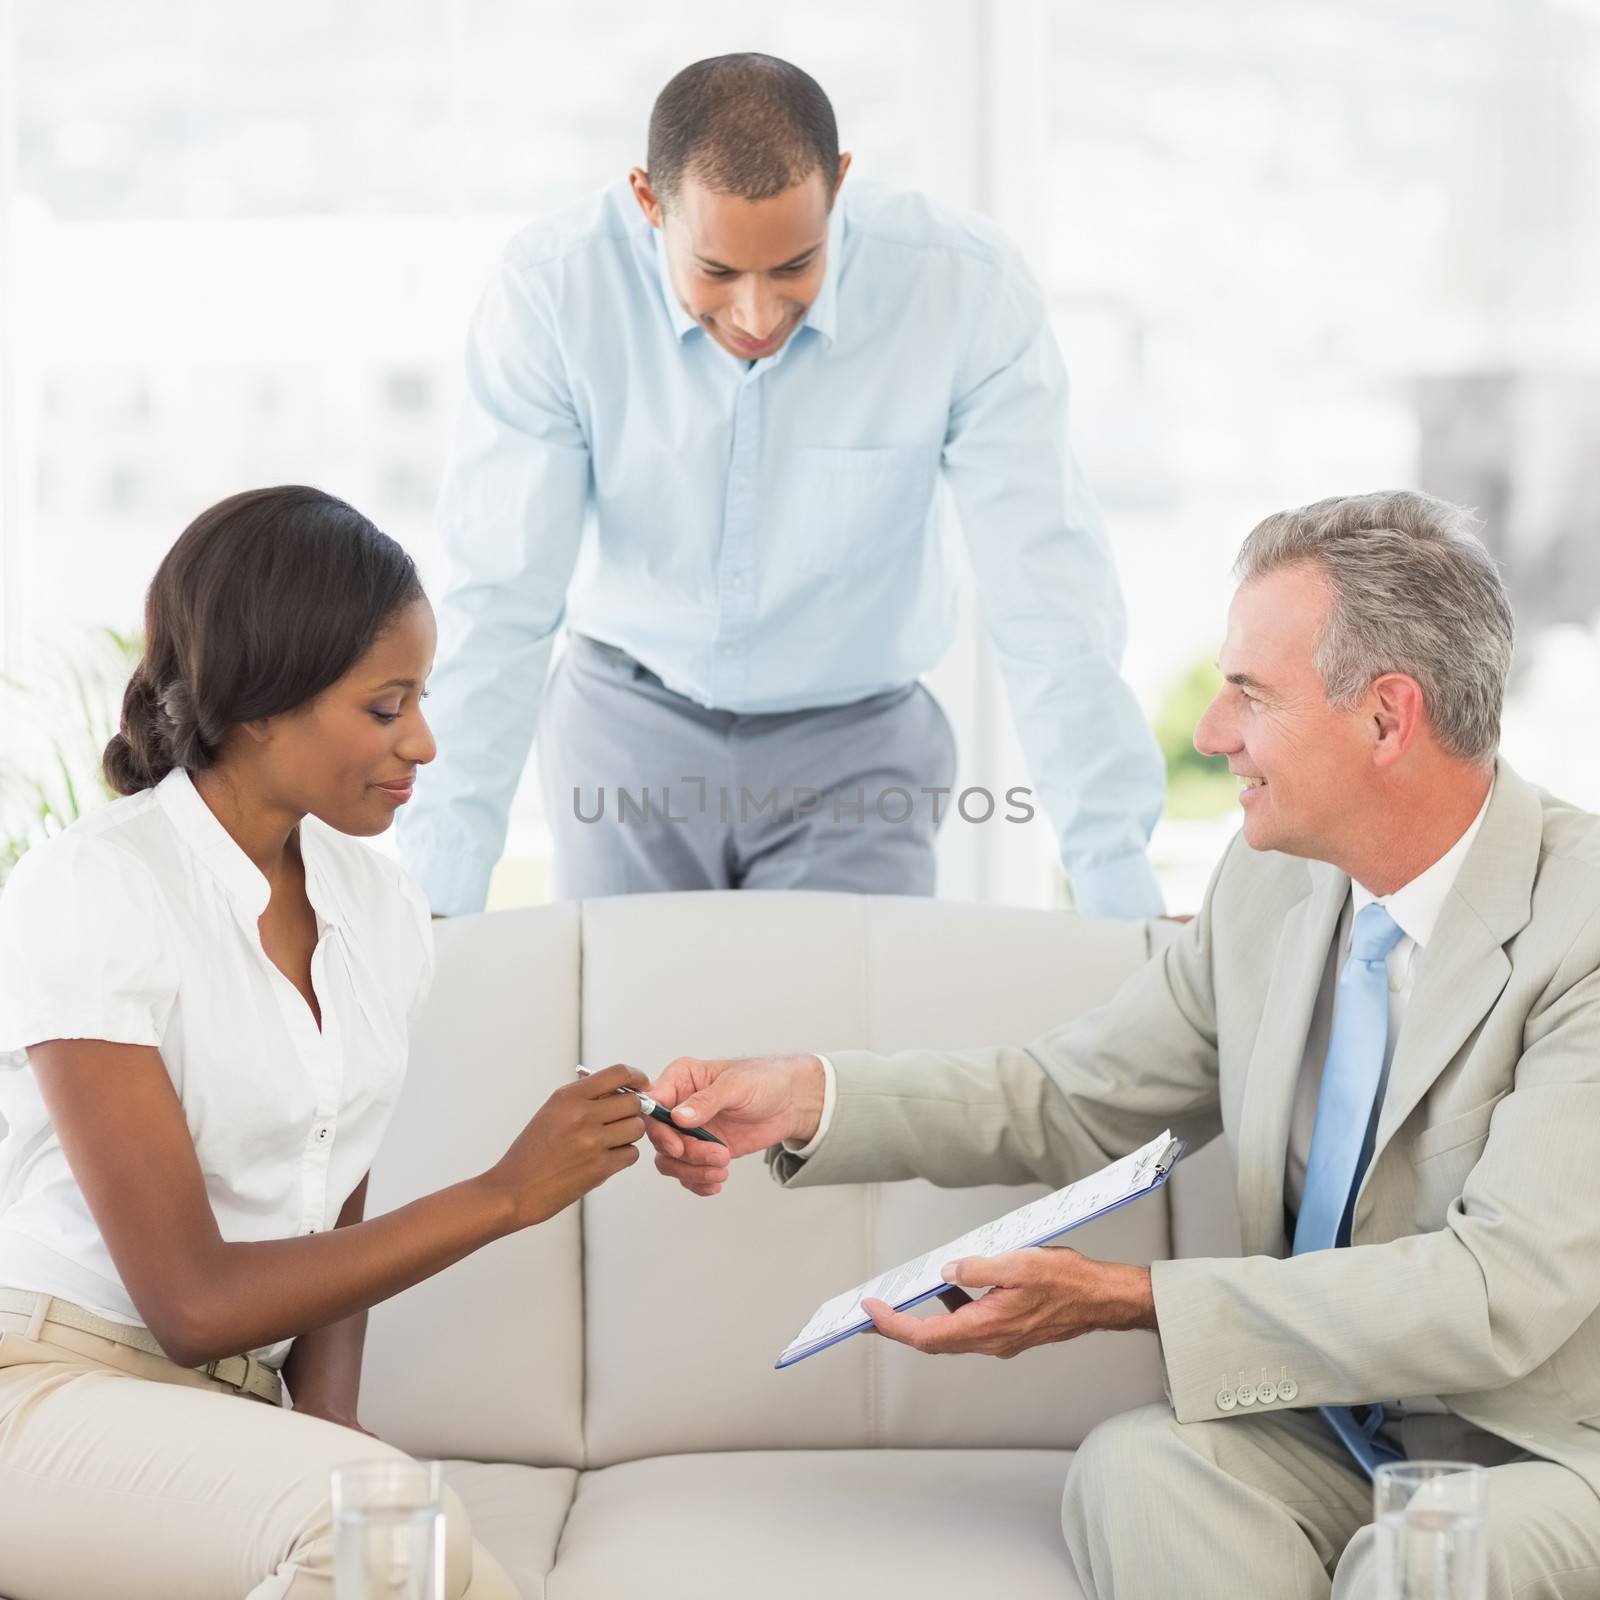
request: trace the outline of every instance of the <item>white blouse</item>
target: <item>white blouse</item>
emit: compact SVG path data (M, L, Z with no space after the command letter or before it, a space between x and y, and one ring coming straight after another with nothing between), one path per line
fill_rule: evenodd
M427 905L402 867L308 816L300 830L308 893L319 927L310 973L322 1014L321 1031L303 996L264 954L257 924L269 901L269 883L209 810L185 772L175 771L153 789L112 802L25 855L0 892L0 1116L10 1130L0 1142L0 1284L70 1300L116 1322L142 1325L60 1146L24 1052L32 1044L60 1038L85 1038L158 1047L182 1105L221 1234L229 1242L264 1241L328 1229L371 1165L400 1089L406 1060L408 1020L432 976L432 930ZM254 1352L269 1365L281 1366L292 1340Z

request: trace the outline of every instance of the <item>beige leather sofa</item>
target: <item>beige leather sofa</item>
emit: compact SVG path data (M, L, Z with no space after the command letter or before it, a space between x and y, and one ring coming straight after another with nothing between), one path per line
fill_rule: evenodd
M697 1200L660 1177L647 1158L553 1221L496 1245L374 1312L362 1405L366 1425L419 1455L443 1457L483 1539L533 1600L855 1597L905 1591L1068 1600L1080 1594L1059 1532L1059 1497L1073 1449L1100 1418L1162 1395L1155 1335L1098 1335L1003 1363L980 1357L930 1359L877 1339L857 1338L779 1373L772 1362L821 1300L1042 1190L939 1191L920 1183L783 1193L757 1158L740 1163L721 1197ZM1087 921L1068 914L850 895L787 893L632 897L499 913L440 924L438 977L414 1045L410 1079L373 1179L372 1213L484 1167L575 1064L632 1063L652 1072L674 1055L973 1043L1028 1036L1107 997L1169 927ZM1230 1184L1217 1146L1183 1166L1167 1189L1077 1234L1086 1251L1124 1260L1237 1251Z

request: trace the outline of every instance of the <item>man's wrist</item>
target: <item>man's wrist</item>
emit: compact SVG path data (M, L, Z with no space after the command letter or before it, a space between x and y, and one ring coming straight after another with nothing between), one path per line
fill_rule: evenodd
M785 1137L789 1144L802 1147L808 1144L816 1137L824 1109L826 1089L826 1076L821 1060L815 1056L799 1057L791 1071L791 1099L789 1125Z
M1111 1319L1106 1326L1119 1331L1142 1329L1156 1331L1157 1325L1151 1276L1149 1268L1108 1263L1113 1272L1107 1306Z

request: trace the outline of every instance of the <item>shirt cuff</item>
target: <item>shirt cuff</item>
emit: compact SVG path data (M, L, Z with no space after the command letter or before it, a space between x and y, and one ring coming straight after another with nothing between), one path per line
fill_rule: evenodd
M1076 910L1085 915L1138 919L1165 915L1164 897L1145 852L1138 851L1105 861L1075 866L1069 870Z
M816 1059L821 1063L824 1073L824 1098L817 1129L812 1138L803 1145L797 1145L792 1141L784 1141L783 1149L799 1160L805 1160L815 1153L827 1132L833 1116L836 1102L836 1072L828 1056L817 1054Z

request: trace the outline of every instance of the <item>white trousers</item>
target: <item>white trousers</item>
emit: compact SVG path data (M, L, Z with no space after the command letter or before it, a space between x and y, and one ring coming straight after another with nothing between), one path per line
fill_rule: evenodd
M29 1338L0 1324L0 1592L14 1600L332 1600L334 1561L329 1474L339 1464L404 1454L360 1433L235 1394L219 1384L160 1382L127 1369L156 1359L105 1342L104 1361L86 1353L87 1336L75 1335L73 1351ZM446 1491L448 1600L517 1600L517 1591L498 1563L472 1540L465 1509Z

